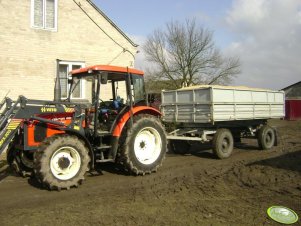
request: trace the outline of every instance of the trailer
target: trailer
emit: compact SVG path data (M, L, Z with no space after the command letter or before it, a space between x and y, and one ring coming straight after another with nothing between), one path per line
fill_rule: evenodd
M241 138L254 138L258 140L259 147L262 149L270 149L277 143L276 128L270 127L267 123L268 119L281 118L285 117L285 110L284 105L285 99L283 91L277 91L239 86L229 86L204 85L198 86L188 87L176 90L167 91L163 90L161 94L162 102L161 106L162 120L165 124L167 132L167 138L170 144L170 148L176 153L186 153L189 149L191 142L211 142L213 151L218 158L226 158L230 156L233 150L234 142L240 142Z

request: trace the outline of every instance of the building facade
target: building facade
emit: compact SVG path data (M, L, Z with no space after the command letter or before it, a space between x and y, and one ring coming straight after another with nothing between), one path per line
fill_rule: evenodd
M301 118L301 81L282 89L285 93L285 98L286 98L285 102L286 118L288 120L300 120Z
M137 45L128 37L90 0L0 0L0 26L1 30L0 35L0 98L5 96L8 91L10 97L14 99L19 95L23 95L31 99L38 99L49 100L53 99L55 79L58 72L62 89L62 98L66 97L68 90L68 72L73 69L91 65L99 64L123 66L133 67L135 54L137 50ZM85 99L87 94L83 83L80 87L73 95L73 99Z

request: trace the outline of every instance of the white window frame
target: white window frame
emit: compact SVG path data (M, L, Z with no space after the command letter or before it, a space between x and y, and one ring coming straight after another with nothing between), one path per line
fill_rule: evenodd
M58 0L54 0L55 7L54 24L54 28L47 28L46 25L46 3L45 5L46 0L43 0L43 26L35 26L34 21L34 0L31 0L31 27L35 29L39 29L52 31L56 32L57 31L58 17Z
M61 61L60 60L59 65L67 65L67 77L70 78L69 72L72 70L72 66L80 66L81 68L85 67L85 63L76 61ZM86 85L84 80L81 80L79 86L80 84L80 96L79 98L71 96L71 99L76 100L81 100L86 98L85 95L86 91L85 89ZM68 95L70 90L70 86L67 82L67 97Z

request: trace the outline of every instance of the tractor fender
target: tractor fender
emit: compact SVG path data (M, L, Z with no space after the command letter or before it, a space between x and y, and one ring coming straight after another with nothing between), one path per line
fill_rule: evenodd
M127 112L123 114L123 115L117 123L114 129L113 130L113 137L120 137L122 132L125 125L128 121L130 119L131 115L146 114L152 115L155 116L160 116L162 115L161 112L154 108L146 106L137 106L132 108L132 114L130 110Z

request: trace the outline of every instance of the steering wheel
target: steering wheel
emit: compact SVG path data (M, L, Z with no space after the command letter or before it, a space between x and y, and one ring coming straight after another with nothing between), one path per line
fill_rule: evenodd
M98 100L100 102L98 103L102 103L105 102L101 99L99 97L97 101L96 99L93 103L94 106Z

